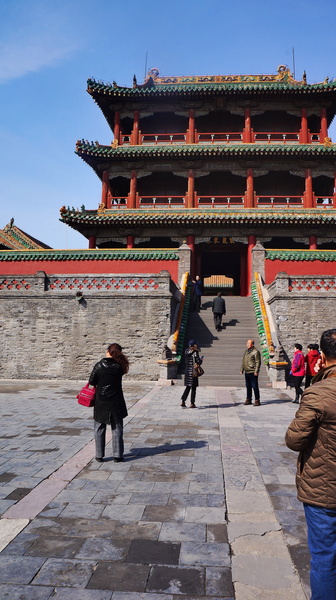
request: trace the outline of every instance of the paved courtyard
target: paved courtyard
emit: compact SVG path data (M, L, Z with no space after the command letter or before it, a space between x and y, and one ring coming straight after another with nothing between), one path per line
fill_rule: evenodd
M0 600L175 600L183 598L187 600L306 600L309 596L308 555L303 510L297 499L294 480L296 457L284 444L284 433L295 412L291 391L262 390L262 407L244 406L245 393L242 388L199 387L196 400L197 410L179 408L182 386L159 386L152 382L126 382L124 386L129 415L125 421L125 462L115 464L112 459L110 441L103 464L94 460L92 411L77 404L75 397L82 382L68 381L0 381L1 448L0 469Z

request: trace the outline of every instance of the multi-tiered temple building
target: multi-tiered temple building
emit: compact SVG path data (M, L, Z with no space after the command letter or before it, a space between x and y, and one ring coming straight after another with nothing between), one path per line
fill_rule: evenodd
M177 248L184 240L192 250L192 272L201 276L224 275L234 278L234 294L248 295L252 271L252 251L258 241L267 249L335 249L335 149L327 131L336 111L336 81L308 85L305 74L300 81L295 80L286 66L280 66L276 75L161 77L157 69L151 69L143 85L133 81L133 87L121 87L88 79L88 91L102 111L111 130L112 143L104 146L97 142L77 141L76 153L95 171L102 182L101 203L97 209L77 211L62 208L61 219L89 239L89 248Z

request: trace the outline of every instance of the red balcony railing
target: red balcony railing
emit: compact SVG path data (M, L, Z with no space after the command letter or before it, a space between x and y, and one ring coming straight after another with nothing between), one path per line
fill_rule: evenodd
M316 207L321 208L333 208L335 205L335 201L333 196L329 196L315 196Z
M217 207L224 206L228 207L233 206L244 206L244 196L233 195L235 196L196 196L196 206L203 207Z
M242 132L212 133L196 132L195 138L197 143L220 143L239 142L243 142L243 134Z
M154 145L163 144L186 143L186 133L166 133L164 134L140 134L140 144L152 144Z
M173 206L178 208L179 207L183 207L185 204L185 196L139 196L139 206L155 208L156 207L169 207Z
M278 195L276 196L264 195L260 195L256 197L256 201L258 206L276 207L283 206L291 207L294 206L303 206L303 196L282 196Z
M299 133L293 132L253 132L253 141L259 143L299 143Z

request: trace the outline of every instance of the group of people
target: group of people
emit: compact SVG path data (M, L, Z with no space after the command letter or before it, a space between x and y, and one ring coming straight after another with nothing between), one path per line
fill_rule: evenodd
M305 388L309 387L313 378L317 373L316 369L321 359L321 356L319 350L319 345L314 343L307 346L308 352L304 357L302 345L297 342L294 346L294 354L291 366L291 372L290 372L295 390L295 396L294 403L299 403L303 392L301 387L304 377L305 379Z
M303 502L308 532L308 544L311 557L311 567L310 578L312 595L310 600L336 600L336 328L323 332L320 342L321 353L317 344L309 344L306 358L302 352L302 346L296 343L292 365L292 374L295 379L296 401L300 403L298 410L286 433L285 440L288 448L299 452L296 479L299 500ZM120 345L113 343L108 346L105 356L94 366L88 382L96 388L96 396L94 410L94 432L96 452L96 460L100 462L104 461L106 428L109 423L112 429L112 443L114 462L123 462L124 449L123 436L123 419L128 415L122 388L122 376L128 372L129 362ZM245 381L247 393L245 404L252 404L252 390L255 396L254 406L260 406L258 378L261 362L260 352L254 347L254 342L251 338L247 343L242 362L241 372L245 374ZM199 356L199 348L196 340L191 339L185 352L185 388L181 400L181 405L184 409L190 392L190 408L196 408L195 400L198 378L195 374L195 366L202 364L203 357ZM300 387L306 374L305 391Z

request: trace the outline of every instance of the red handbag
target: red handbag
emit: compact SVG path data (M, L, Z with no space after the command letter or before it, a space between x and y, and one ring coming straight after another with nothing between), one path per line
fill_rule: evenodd
M89 388L89 383L87 383L81 390L77 396L76 397L78 401L78 403L82 405L87 407L91 407L94 406L95 400L96 389L95 387L91 388Z

